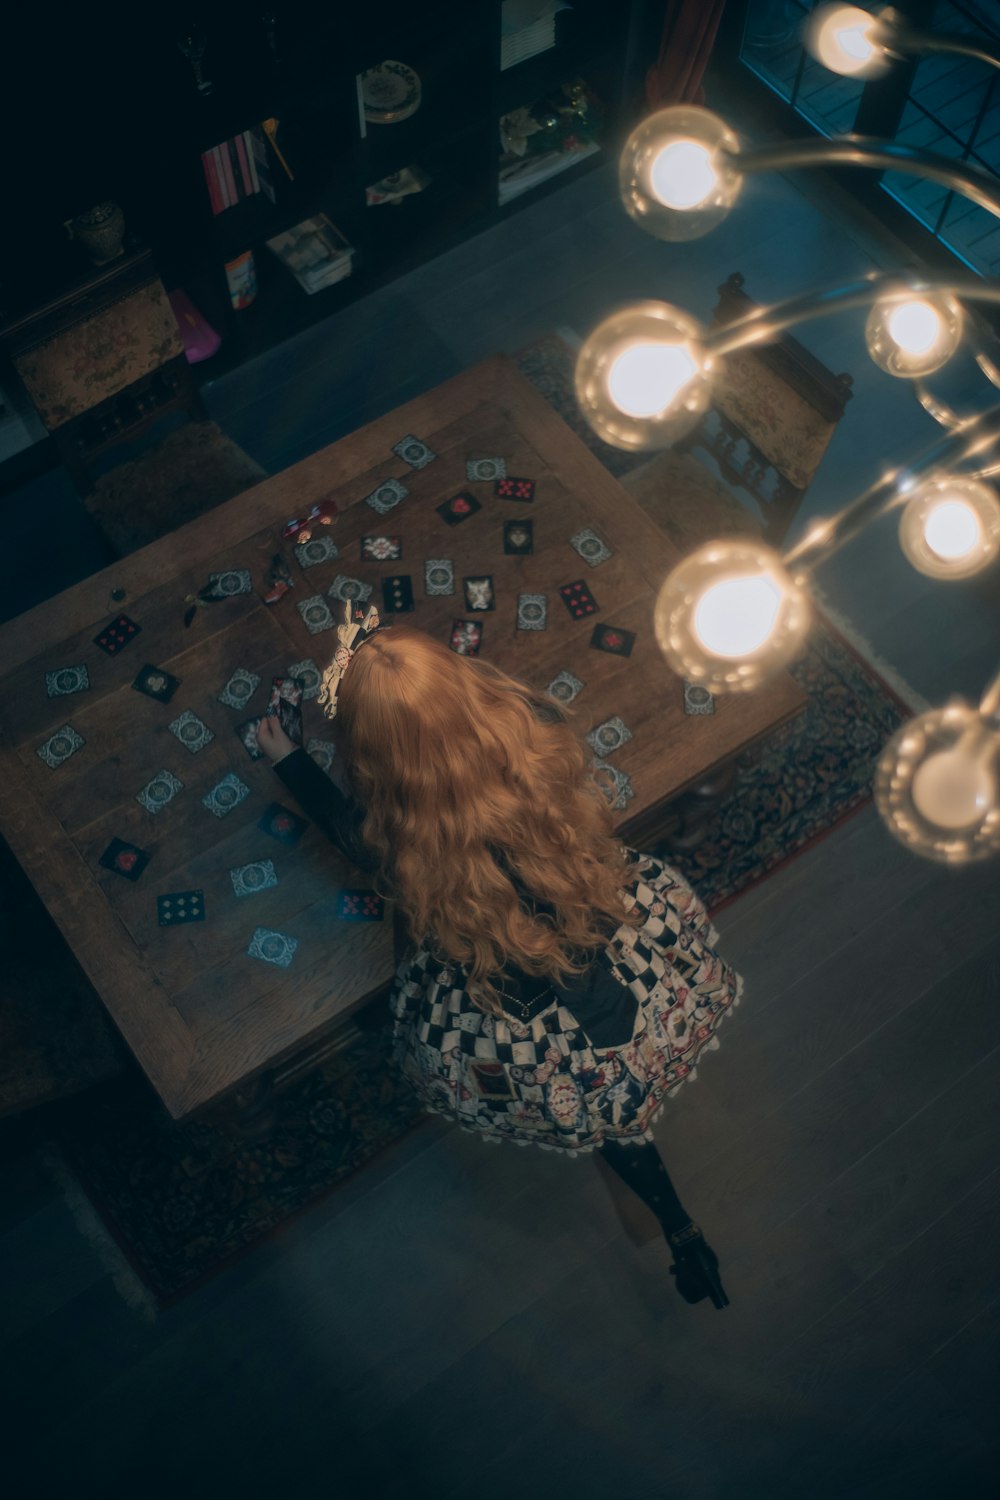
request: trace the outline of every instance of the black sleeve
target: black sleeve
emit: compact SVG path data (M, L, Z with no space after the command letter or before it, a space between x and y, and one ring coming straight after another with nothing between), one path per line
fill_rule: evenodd
M363 842L360 832L365 810L357 803L346 797L303 748L298 748L274 765L275 772L309 818L316 823L354 866L372 872L378 869L379 860Z

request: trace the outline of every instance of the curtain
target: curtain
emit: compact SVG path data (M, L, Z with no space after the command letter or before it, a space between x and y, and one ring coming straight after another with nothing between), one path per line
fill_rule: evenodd
M666 0L662 37L657 61L646 73L646 100L653 109L684 102L702 105L704 101L702 79L709 60L726 0Z

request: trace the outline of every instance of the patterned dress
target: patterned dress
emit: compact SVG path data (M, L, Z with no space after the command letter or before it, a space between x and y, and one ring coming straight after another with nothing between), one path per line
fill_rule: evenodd
M743 980L716 952L718 936L699 897L677 872L660 860L628 851L634 870L622 895L625 910L638 907L646 919L637 930L623 924L611 932L584 974L559 987L507 967L499 978L506 998L502 1018L482 1011L467 993L467 972L423 942L399 963L390 997L393 1060L427 1107L485 1138L576 1154L590 1152L608 1140L637 1143L654 1140L651 1128L669 1096L694 1076L702 1051L718 1049L717 1030L723 1018L740 1002ZM372 868L372 858L359 839L364 810L348 800L304 751L298 750L276 764L277 773L302 806L356 866Z

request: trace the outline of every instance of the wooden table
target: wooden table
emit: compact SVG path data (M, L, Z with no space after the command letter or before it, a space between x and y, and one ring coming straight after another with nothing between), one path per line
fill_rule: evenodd
M586 684L578 700L586 731L618 713L635 737L610 758L630 776L635 794L617 824L623 838L648 849L673 797L802 709L805 697L788 674L754 696L722 698L711 718L683 715L681 683L664 664L652 632L653 598L679 556L662 534L508 360L499 356L469 370L0 628L0 755L4 784L0 827L172 1117L182 1120L249 1082L307 1055L319 1056L343 1018L386 987L394 971L391 924L348 924L334 916L338 888L363 883L314 827L294 850L267 837L256 825L269 802L289 800L266 760L251 762L233 728L265 704L271 678L306 657L326 665L336 634L309 635L295 606L345 573L372 583L381 602L380 578L402 571L413 577L416 610L405 619L447 641L452 619L465 617L462 575L492 573L498 604L484 621L483 657L543 689L565 667ZM204 586L211 572L248 567L261 594L272 554L280 549L288 559L297 587L272 607L254 593L200 609L190 629L183 625L184 597ZM341 551L339 559L302 571L279 533L284 522L331 493L342 510L329 532ZM466 481L466 457L504 454L509 472L536 480L534 504L500 501L490 485ZM207 920L165 930L158 926L156 896L195 888L204 890ZM250 957L245 949L258 924L299 938L299 950L287 971ZM100 855L116 836L149 851L150 864L135 883L99 866ZM268 892L236 899L228 870L263 857L273 859L280 883ZM230 769L251 789L244 802L221 820L203 808L201 797ZM183 683L170 704L155 702L130 687L145 662L165 667ZM135 800L140 789L164 767L181 779L184 791L154 816ZM238 665L259 673L263 681L244 712L225 707L216 696ZM140 624L142 633L111 659L92 640L120 610ZM192 755L167 728L186 709L193 709L216 734L209 746ZM589 647L595 619L636 632L635 648L627 660ZM574 621L558 596L559 585L583 577L598 599L599 615ZM35 752L67 722L85 739L85 746L53 770ZM516 595L546 592L550 606L546 632L516 630ZM457 595L425 598L423 558L454 559ZM47 697L45 672L82 662L89 669L90 691ZM534 520L535 554L507 557L502 549L502 522L515 516ZM403 537L402 562L361 563L360 536L388 533ZM615 555L595 569L583 564L568 539L587 525L598 531ZM361 501L390 475L403 480L411 495L383 518ZM452 529L433 507L468 487L483 509ZM439 457L422 470L411 470L390 450L408 433L425 440ZM305 737L331 738L319 708L305 703Z

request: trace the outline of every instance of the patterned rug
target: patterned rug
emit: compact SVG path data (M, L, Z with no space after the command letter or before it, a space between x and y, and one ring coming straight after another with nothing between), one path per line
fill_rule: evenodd
M280 1095L274 1128L250 1141L230 1127L205 1121L175 1126L136 1070L58 1107L57 1142L140 1279L163 1307L187 1293L349 1176L425 1117L387 1061L387 1009L381 1001L362 1019L362 1036L350 1049ZM741 771L736 790L718 809L704 842L694 852L671 860L696 886L712 913L822 836L869 800L876 753L910 711L889 685L820 614L806 649L792 671L810 698L806 712L766 741L755 763ZM609 448L593 435L576 411L572 390L572 351L554 334L521 353L519 366L608 468L631 488L648 458ZM689 546L723 532L747 529L747 514L736 500L709 483L697 505L673 517L675 540Z

